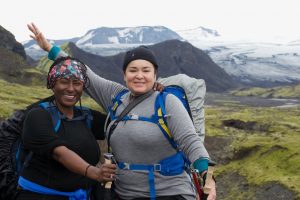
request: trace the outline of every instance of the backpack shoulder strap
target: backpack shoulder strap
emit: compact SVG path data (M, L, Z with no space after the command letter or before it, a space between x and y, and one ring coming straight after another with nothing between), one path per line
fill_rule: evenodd
M50 113L54 129L55 133L57 133L61 124L61 116L56 106L53 104L49 102L43 102L39 104L39 106Z
M164 88L164 92L173 94L175 96L180 100L186 109L192 121L193 121L193 119L191 111L188 100L187 96L184 89L181 87L177 85L171 85L169 86L168 86Z
M166 98L168 94L172 94L178 98L182 103L188 112L191 119L193 120L192 117L191 111L189 105L186 94L183 88L179 86L175 85L171 85L164 88L163 92L160 93L157 97L155 104L155 114L158 118L158 125L162 131L164 135L168 140L173 147L173 148L177 149L177 145L173 138L173 137L167 125L167 122L166 117L168 116L166 110L165 106Z
M175 150L176 148L177 150L177 145L173 138L173 137L167 125L167 123L166 119L167 115L165 107L165 100L168 93L164 92L160 92L162 93L158 94L155 103L155 114L158 119L158 125L161 130L163 133L163 134Z
M90 109L87 107L83 106L79 107L80 106L75 106L75 108L82 111L82 114L85 120L86 125L90 130L92 127L92 125L93 117L91 109Z
M116 95L116 96L112 101L112 106L109 107L109 113L111 120L117 119L116 118L115 114L117 109L122 102L121 101L122 96L129 92L129 90L125 89L127 90L123 90Z

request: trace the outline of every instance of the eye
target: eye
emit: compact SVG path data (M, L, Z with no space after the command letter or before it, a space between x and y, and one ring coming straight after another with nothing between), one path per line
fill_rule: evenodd
M127 70L130 72L136 72L138 70L134 68L131 68Z
M77 80L73 80L73 85L74 85L78 86L83 84L80 80L76 79Z
M68 84L69 81L66 79L59 79L59 82L62 84Z

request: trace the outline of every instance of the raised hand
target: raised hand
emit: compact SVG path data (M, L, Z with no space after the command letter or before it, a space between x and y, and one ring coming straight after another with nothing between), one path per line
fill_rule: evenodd
M30 35L30 37L36 41L42 50L43 49L45 51L49 52L52 47L51 43L46 39L42 33L34 23L30 23L32 24L27 24L28 29L35 35Z

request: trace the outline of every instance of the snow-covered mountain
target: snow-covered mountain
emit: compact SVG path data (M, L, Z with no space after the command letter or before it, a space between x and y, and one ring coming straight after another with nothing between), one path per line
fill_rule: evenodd
M207 43L202 42L192 44L206 51L215 62L229 74L246 85L263 86L271 86L294 83L295 82L300 82L300 45L268 43L260 43L240 41L230 42L222 41L206 42Z
M200 26L200 27L194 29L180 30L176 31L180 36L191 43L196 42L202 41L203 40L207 40L219 38L221 35L216 30L210 29L203 27Z
M163 41L175 39L182 40L182 38L175 32L165 27L161 26L140 26L138 27L125 27L115 28L101 27L96 29L90 30L82 37L63 40L52 40L55 44L60 45L66 42L71 42L75 43L78 47L88 52L93 53L99 55L113 55L126 50L133 47L141 45L148 45L158 43ZM39 58L45 54L38 49L37 49L34 41L30 40L23 43L26 51L31 57L35 58Z
M75 43L78 47L88 52L93 53L99 55L106 55L104 56L113 55L125 51L128 49L141 45L148 45L158 43L163 41L175 39L182 40L182 38L175 32L165 27L161 26L152 26L154 27L146 26L142 26L138 27L131 27L111 28L103 27L89 31Z
M161 26L150 27L148 26L142 26L140 27L134 27L112 28L103 27L95 29L89 31L82 37L65 40L54 40L53 42L59 45L65 42L72 41L80 48L88 52L99 55L113 55L125 51L130 48L141 45L146 45L158 43L162 41L174 39L185 40L208 53L213 60L229 74L238 81L247 85L266 86L270 86L300 82L300 40L296 40L289 43L263 42L244 40L245 41L228 40L215 30L199 27L194 29L182 30L175 32L165 27ZM37 47L33 41L23 43L27 54L36 59L45 54Z
M131 27L113 28L103 27L88 31L84 36L79 39L76 43L77 46L91 45L106 44L152 44L161 42L166 40L175 39L181 39L181 37L175 32L165 27L161 26L152 26L154 27L146 26L141 26L139 27Z

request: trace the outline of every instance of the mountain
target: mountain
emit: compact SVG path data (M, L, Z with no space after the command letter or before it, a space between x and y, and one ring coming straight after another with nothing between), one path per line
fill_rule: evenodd
M292 84L300 82L300 45L269 43L265 43L238 41L207 42L192 43L197 47L202 49L209 54L212 59L231 76L236 80L245 85L263 87L269 87Z
M203 27L200 26L200 27L192 29L182 30L175 31L181 36L181 37L188 41L192 43L195 42L203 40L213 39L218 38L221 36L216 30L210 29Z
M103 27L95 29L89 31L82 37L76 42L76 45L80 47L87 45L110 44L152 44L161 42L166 40L175 39L182 39L178 34L171 30L165 27L161 26L141 26L139 27L129 27L113 28Z
M237 87L237 86L226 72L213 62L209 56L204 52L196 48L189 43L176 40L169 40L154 45L150 45L149 48L155 53L159 67L158 73L158 77L164 77L181 73L184 73L192 77L205 79L208 91L217 92L222 92ZM123 77L122 65L124 53L120 53L113 56L99 56L84 51L79 48L73 43L69 43L65 49L68 52L73 56L83 61L96 73L107 79L109 79L124 84ZM45 57L40 63L40 68L50 64Z
M12 82L24 84L38 83L44 78L43 75L34 68L30 68L29 62L33 62L30 57L26 56L24 48L21 44L16 41L14 35L0 25L0 79L3 79L9 82Z
M243 85L247 86L270 87L297 83L300 82L300 44L299 40L293 41L289 43L283 43L267 42L228 40L215 30L202 27L186 30L182 30L175 32L163 27L155 27L141 26L143 27L111 28L103 27L89 31L83 36L72 40L77 46L85 51L95 54L105 56L115 55L142 44L147 45L153 44L175 38L180 40L184 40L189 42L193 45L205 51L213 60L217 64L222 68L237 82ZM36 46L31 46L32 48L26 48L26 52L31 55L29 51L36 51ZM38 57L45 54L44 53L36 57ZM58 40L56 43L60 44Z
M133 47L143 44L153 44L172 39L177 39L182 40L182 38L175 32L165 27L161 26L141 26L137 27L123 27L117 28L101 27L96 29L90 30L82 37L63 40L49 40L57 45L61 45L66 42L71 42L76 44L80 48L88 52L99 55L113 55L121 52ZM27 53L36 59L39 59L46 54L36 45L34 40L30 40L23 43Z
M3 48L19 55L25 59L26 59L26 55L23 45L16 41L16 40L13 34L11 33L0 25L0 47L2 47Z
M35 60L39 60L41 58L46 55L46 52L41 49L37 44L36 41L32 40L30 40L22 42L23 45L27 54ZM74 37L76 38L67 39L57 40L53 40L49 39L50 43L53 44L60 46L64 44L65 43L70 42L74 42L74 43L80 38L78 37Z
M3 77L4 75L13 74L20 69L26 66L27 64L25 58L26 60L26 54L22 44L18 43L15 38L14 35L7 30L1 26L0 27L0 55L1 57L0 62L0 66L1 76Z

